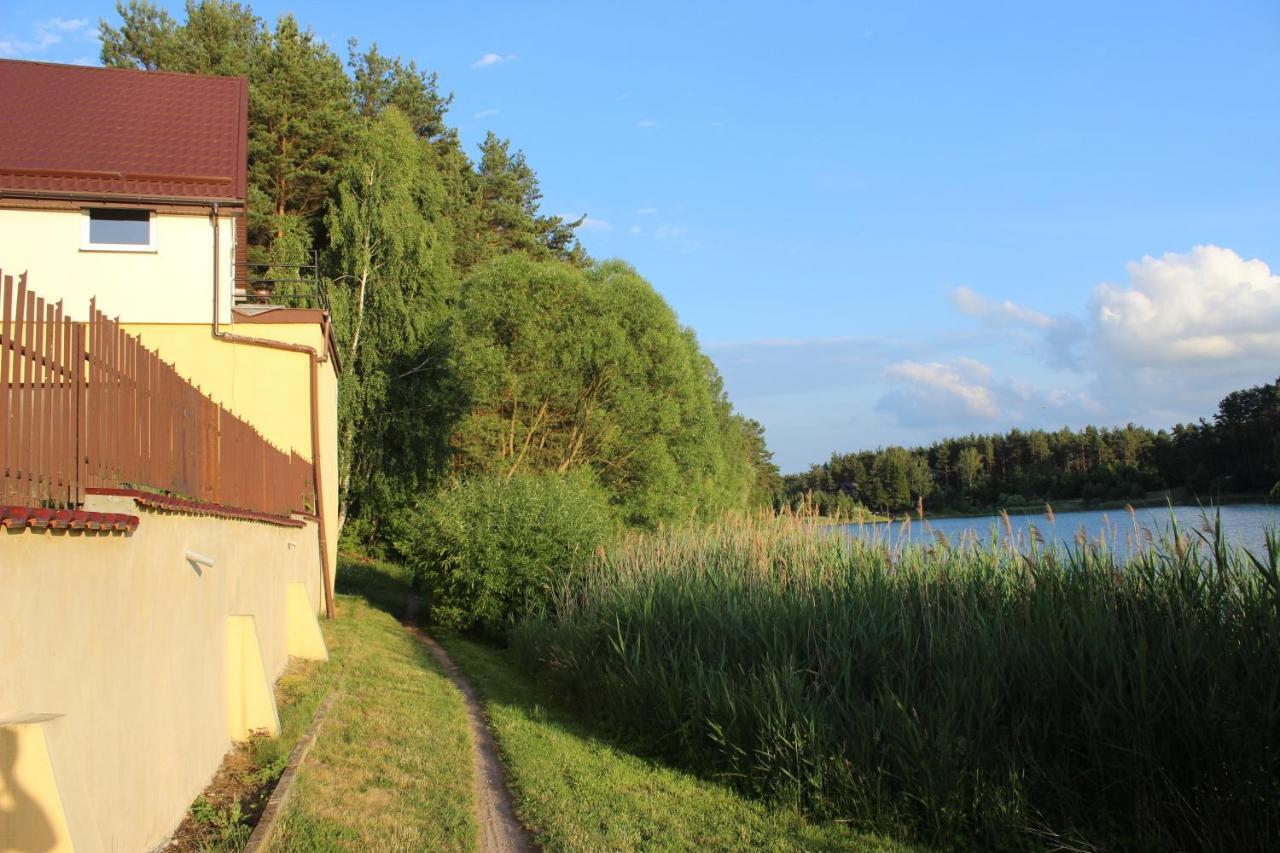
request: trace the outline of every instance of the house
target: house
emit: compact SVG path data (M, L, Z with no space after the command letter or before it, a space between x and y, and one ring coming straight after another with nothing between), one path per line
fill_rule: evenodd
M6 120L0 124L0 256L11 269L38 270L42 281L61 281L59 294L74 318L94 297L124 323L209 324L216 299L220 323L231 323L233 282L244 277L248 82L244 79L7 61L0 62L0 107Z
M297 306L275 305L258 296L247 261L247 81L241 79L0 60L0 422L0 806L0 849L151 849L170 834L234 741L258 728L278 728L271 685L292 658L326 656L316 614L332 613L336 536L337 378L340 367L319 278Z

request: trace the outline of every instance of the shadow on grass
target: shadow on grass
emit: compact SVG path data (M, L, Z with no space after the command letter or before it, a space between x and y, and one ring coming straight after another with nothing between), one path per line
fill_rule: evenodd
M337 580L335 586L337 594L361 598L373 608L389 615L397 622L403 623L411 619L417 624L427 627L420 618L423 608L409 607L414 590L412 570L393 563L377 561L351 554L339 555ZM423 643L415 641L413 645L415 660L447 680L448 676L437 664L429 649Z
M622 736L605 731L579 717L523 672L517 672L505 648L490 638L445 634L439 635L433 633L469 676L474 675L475 686L485 700L501 704L542 719L552 719L565 733L600 746L622 749L645 761L656 761L653 756L643 754L635 744L627 744ZM361 597L373 607L389 614L399 622L405 619L409 598L413 593L412 571L393 563L373 561L351 555L344 555L339 559L337 593ZM421 618L414 621L430 630L430 624Z
M345 554L339 556L336 589L337 594L358 596L364 599L373 607L389 614L399 621L404 617L408 598L412 591L412 574L409 570L391 563L382 563L351 555Z

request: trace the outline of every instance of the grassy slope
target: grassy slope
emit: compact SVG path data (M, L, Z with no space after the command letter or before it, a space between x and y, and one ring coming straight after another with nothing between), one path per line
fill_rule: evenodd
M483 696L515 790L518 812L546 850L847 850L888 851L909 849L879 837L856 833L838 825L815 825L788 811L769 809L718 784L637 757L616 746L570 716L548 705L548 698L517 671L502 652L454 637L443 643Z
M281 830L272 846L276 850L470 850L475 848L476 830L472 815L470 746L461 696L430 663L428 653L402 629L394 615L402 611L407 582L389 569L375 570L351 564L340 567L337 619L323 624L332 659L323 676L338 690L338 697L301 771Z
M472 850L477 842L470 796L471 764L461 698L392 615L401 612L408 588L406 579L393 567L347 564L339 573L338 619L323 624L332 659L298 702L301 725L331 685L341 692L302 770L273 850ZM812 825L793 812L770 809L730 789L631 755L557 709L495 649L453 638L445 644L484 696L515 787L519 811L546 850L902 850L901 846L836 825Z

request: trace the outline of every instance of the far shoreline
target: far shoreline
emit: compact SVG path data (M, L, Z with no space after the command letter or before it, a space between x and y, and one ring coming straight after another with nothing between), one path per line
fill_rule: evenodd
M1207 510L1219 506L1246 504L1272 505L1272 496L1267 493L1241 493L1217 496L1207 502L1202 502L1193 496L1174 497L1170 492L1162 496L1102 501L1086 504L1080 499L1066 499L1057 503L1049 501L1054 513L1097 512L1124 510L1129 507L1137 509L1172 506L1194 506L1198 504ZM998 518L1004 511L1011 517L1047 515L1046 503L1005 508L991 507L978 511L946 511L926 512L922 521L973 518ZM829 524L867 524L900 523L907 519L919 523L922 519L914 512L905 512L900 515L890 516L879 513L870 513L860 519L838 519L823 516L823 521Z

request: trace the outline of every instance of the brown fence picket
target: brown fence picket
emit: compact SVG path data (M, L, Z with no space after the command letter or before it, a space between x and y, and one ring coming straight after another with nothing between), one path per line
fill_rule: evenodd
M16 490L11 482L12 456L14 445L14 431L12 419L12 407L13 385L10 369L10 357L12 329L11 307L13 287L13 277L0 274L0 358L0 502L7 503Z
M104 314L92 299L86 323L74 322L65 315L62 301L50 305L28 288L26 276L0 275L0 504L63 507L82 505L86 488L135 488L277 516L315 511L317 504L310 460L272 446L260 433L181 377L176 370Z

